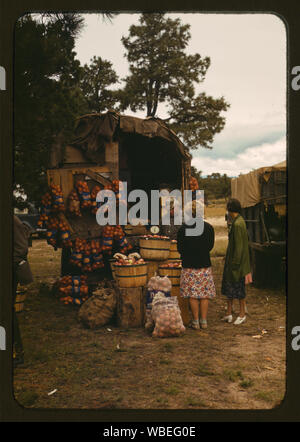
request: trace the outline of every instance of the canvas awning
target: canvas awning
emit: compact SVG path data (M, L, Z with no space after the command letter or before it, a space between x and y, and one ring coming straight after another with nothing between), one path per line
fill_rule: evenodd
M73 139L69 144L82 150L87 158L93 161L99 152L104 146L104 142L111 142L119 130L121 133L138 134L150 138L161 138L170 141L178 151L179 155L185 159L190 159L191 157L184 145L173 131L168 127L164 121L158 118L150 117L144 119L131 116L121 115L113 111L109 111L104 114L87 114L77 119L75 130L75 135Z
M236 198L240 201L242 208L250 207L255 205L259 203L261 199L260 184L260 177L262 176L267 183L273 170L286 170L286 161L283 161L272 166L266 167L262 167L256 170L252 171L247 174L243 174L236 178L232 178L231 183L231 194L232 198Z

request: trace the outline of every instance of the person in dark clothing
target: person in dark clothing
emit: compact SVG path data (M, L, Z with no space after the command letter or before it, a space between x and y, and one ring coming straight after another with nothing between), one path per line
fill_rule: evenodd
M203 328L207 328L207 318L209 299L213 299L216 295L216 292L211 267L210 252L214 245L215 236L213 227L204 220L204 228L202 234L197 236L190 236L186 235L186 228L193 228L193 226L182 225L177 234L177 247L182 259L182 268L180 284L181 297L188 298L193 318L191 326L195 329ZM199 323L199 308L200 310L200 326ZM193 217L195 213L193 205Z
M27 260L28 248L28 242L30 234L27 228L18 217L14 215L14 237L13 260L13 268L14 272L13 277L13 301L15 305L18 283L24 284L28 284L33 281L31 270ZM23 350L23 346L19 327L17 315L14 308L13 313L13 332L14 354L14 366L16 366L23 363L24 359Z
M228 245L225 258L221 292L227 299L227 307L226 316L222 319L227 322L231 323L233 319L232 312L233 300L238 298L240 308L238 316L233 324L238 325L246 321L246 307L245 300L246 294L245 285L252 282L250 263L248 236L245 220L241 215L241 205L238 199L230 199L227 204L227 209L231 224L229 235Z

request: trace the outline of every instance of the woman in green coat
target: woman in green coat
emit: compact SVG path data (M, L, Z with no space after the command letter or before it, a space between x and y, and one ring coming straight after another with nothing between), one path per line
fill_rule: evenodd
M227 210L232 222L229 232L229 240L225 260L222 284L222 294L227 297L227 309L226 316L222 319L228 322L232 322L232 309L233 299L238 299L240 308L238 317L234 323L237 325L242 323L246 320L245 303L245 298L246 294L245 287L245 282L248 282L250 275L250 263L248 239L248 235L245 221L241 215L241 206L239 201L235 199L231 199L227 204Z

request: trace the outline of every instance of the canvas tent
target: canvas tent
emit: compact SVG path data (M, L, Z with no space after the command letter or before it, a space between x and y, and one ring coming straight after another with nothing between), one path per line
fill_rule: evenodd
M262 167L256 170L252 171L247 174L243 174L238 177L231 180L231 194L232 198L236 198L240 201L242 208L252 207L261 202L263 196L261 183L263 182L267 183L270 179L272 172L286 172L286 161L284 161L269 167Z

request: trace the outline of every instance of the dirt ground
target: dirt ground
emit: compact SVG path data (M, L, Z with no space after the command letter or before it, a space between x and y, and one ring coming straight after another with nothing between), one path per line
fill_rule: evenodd
M77 321L78 307L65 305L52 295L50 289L52 284L59 276L60 251L55 252L44 240L34 240L29 257L36 281L28 288L24 311L18 314L25 351L25 364L14 370L14 392L16 400L22 405L29 408L84 409L268 409L279 406L285 395L285 371L286 365L285 342L285 326L286 298L284 288L277 290L264 290L247 286L247 321L239 326L225 323L220 320L224 315L225 301L220 290L224 256L212 256L214 278L218 296L209 304L208 330L196 331L188 328L181 338L154 339L142 329L119 329L114 322L97 330L87 330ZM218 235L224 239L225 226L215 222L218 242ZM238 312L238 305L234 305L236 316Z

